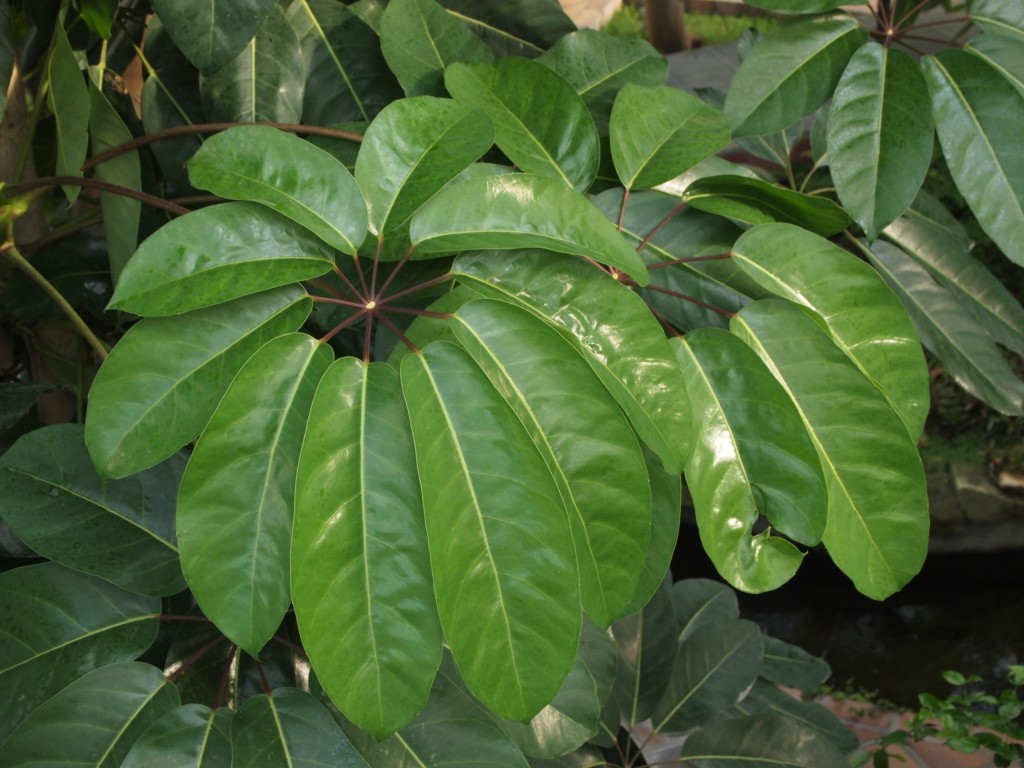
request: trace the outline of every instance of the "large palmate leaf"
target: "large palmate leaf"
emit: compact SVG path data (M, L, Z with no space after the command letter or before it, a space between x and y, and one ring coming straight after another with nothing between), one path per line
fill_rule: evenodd
M581 626L579 580L567 513L549 469L517 416L468 354L451 344L434 343L421 354L407 356L402 363L402 384L415 442L438 611L447 642L471 691L502 717L519 721L533 716L556 694L573 663Z
M482 110L490 117L495 129L495 142L516 166L526 172L549 176L581 191L587 190L597 174L600 156L600 141L593 119L574 87L551 69L537 62L515 58L507 58L491 63L453 64L445 71L445 85L454 98L470 107Z
M317 384L334 357L330 347L304 334L297 333L276 337L253 354L234 378L193 450L179 490L177 520L183 572L202 610L229 639L255 657L277 629L289 604L289 552L296 468L308 414Z
M825 736L785 716L757 714L715 721L690 736L683 745L682 759L696 768L729 768L738 765L762 768L842 768L848 765L846 758Z
M971 38L967 44L966 49L983 59L1017 88L1018 92L1024 95L1024 34L1020 37L1010 37L997 34L982 34Z
M149 317L176 315L325 274L334 266L333 250L303 227L254 203L232 202L199 209L166 224L143 242L129 263L111 298L110 307Z
M461 255L452 266L454 275L480 293L520 305L558 329L583 356L624 411L640 438L656 453L669 473L679 474L689 453L691 418L681 373L661 328L641 299L626 287L579 260L540 251L526 251L509 254L498 252Z
M795 305L777 300L762 300L743 308L732 320L730 329L754 348L790 394L819 453L829 493L828 517L823 542L833 560L862 593L881 600L901 588L919 571L927 550L929 520L923 470L915 441L910 439L905 425L879 391L835 344L814 318ZM844 402L844 408L835 408L835 402Z
M971 4L969 11L972 20L984 29L990 32L1002 35L1024 39L1024 8L1015 3L1008 3L1001 0L977 0Z
M90 109L90 96L79 65L62 24L57 23L55 29L48 67L49 88L47 92L48 102L56 123L56 171L57 175L81 177L83 173L81 167L87 155L89 143L88 128ZM78 195L79 186L65 184L64 189L69 201L74 202Z
M964 298L936 282L927 270L898 248L883 242L875 242L868 253L874 265L902 299L924 344L942 361L944 369L967 391L1001 412L1012 415L1024 414L1024 383L1015 374L992 337L972 313L964 313Z
M355 176L369 211L369 228L378 236L405 225L414 212L438 191L491 147L494 133L484 115L447 99L424 96L395 102L382 111L367 130L356 164ZM395 136L403 136L403 141L396 141Z
M121 768L230 768L232 763L230 729L234 711L227 708L212 710L203 704L191 703L168 712L150 726L133 746L121 764Z
M5 629L0 635L0 743L34 709L75 679L97 667L131 660L142 654L156 638L160 601L123 590L102 579L82 574L51 562L13 569L0 576L0 623Z
M903 307L875 271L843 249L807 231L786 224L768 224L747 231L734 245L734 257L748 274L775 293L814 311L821 319L835 343L879 390L904 422L911 438L916 440L921 434L929 406L929 388L927 368L917 335Z
M851 59L836 89L828 121L828 146L829 168L840 199L871 240L910 205L924 179L932 158L933 126L926 86L916 62L905 52L870 42L863 46Z
M97 768L120 764L132 745L153 721L180 704L177 690L156 667L138 662L124 662L101 667L80 677L34 710L0 747L0 766L57 765L93 766Z
M300 123L303 110L304 73L297 64L301 59L300 41L281 6L273 3L263 23L237 56L214 70L201 69L200 88L205 115L210 120L222 122L240 122L273 121L285 123Z
M606 626L621 614L633 595L651 538L651 491L643 453L626 418L596 375L560 333L527 311L504 302L483 300L463 305L452 320L455 335L518 414L548 466L569 512L584 609L597 626Z
M387 104L402 95L399 86L383 58L377 34L346 5L330 0L296 0L289 8L289 19L299 36L306 75L306 85L303 98L302 123L329 125L351 121L368 121Z
M99 370L90 391L90 409L84 437L91 456L102 476L123 477L158 463L198 436L208 421L229 381L250 355L270 339L297 329L310 313L311 303L300 286L288 286L173 317L144 319L131 328L119 342Z
M505 174L496 176L476 177L449 185L419 210L410 222L411 237L419 255L479 248L541 248L562 253L579 254L622 271L642 285L648 282L647 271L641 259L616 230L584 196L554 179L530 174Z
M696 445L686 469L686 484L693 498L702 544L721 575L737 588L750 592L773 590L793 576L804 556L789 540L773 535L770 528L755 533L751 530L761 514L788 538L810 546L818 543L825 528L827 497L817 454L788 395L750 348L724 330L708 328L690 332L675 348L684 375L697 429Z
M923 67L932 101L937 131L944 155L955 182L983 229L1011 260L1024 266L1024 156L1018 150L1019 127L1024 119L1024 96L984 60L964 51L948 50L924 59Z
M464 23L488 45L497 57L510 56L534 57L552 45L565 34L575 31L575 25L562 9L559 3L552 0L509 0L497 3L482 3L477 0L440 0L441 4L454 16Z
M347 254L353 254L365 237L367 221L366 209L354 179L345 166L325 151L297 137L266 126L239 126L208 139L200 150L187 162L191 184L228 199L254 201L271 208L312 232L326 243ZM261 238L253 237L252 241L257 244Z
M813 112L831 95L851 56L867 40L868 34L851 15L838 14L801 18L790 22L764 38L743 61L730 84L725 103L725 113L736 137L761 135L783 130L800 118Z
M397 372L389 366L346 358L336 361L322 379L313 402L297 473L296 507L292 543L292 591L298 625L311 662L324 689L348 719L380 738L406 724L424 705L441 656L441 634L434 602L423 515L410 429Z
M809 653L798 647L778 639L765 636L764 651L760 675L767 680L778 685L788 686L803 690L808 690L823 684L831 674L831 668L825 660Z
M154 0L153 5L154 9L175 42L193 64L204 72L213 72L235 58L252 38L275 5L274 0L203 0L183 4L174 0Z
M381 51L408 96L426 95L445 96L444 69L453 62L471 63L493 61L493 54L483 41L469 30L463 23L447 12L434 0L395 0L387 4L380 23Z
M366 768L366 764L324 707L309 694L295 688L275 688L271 693L250 698L235 715L231 723L232 766L264 765L287 766L294 768L321 768L328 765L334 768Z
M672 609L678 625L678 639L681 643L698 628L707 623L728 619L739 619L739 609L736 591L721 582L700 578L692 578L679 581L672 585L671 590Z
M53 425L27 433L0 457L0 493L5 500L2 516L15 533L37 553L68 566L101 577L132 591L154 595L170 595L184 588L175 539L174 508L176 493L184 462L177 457L127 480L104 480L99 477L86 450L81 425Z

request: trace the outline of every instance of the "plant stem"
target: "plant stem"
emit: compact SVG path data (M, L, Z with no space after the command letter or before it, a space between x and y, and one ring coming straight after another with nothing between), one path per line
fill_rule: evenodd
M14 243L9 241L0 248L16 266L33 280L61 309L74 327L85 339L94 350L101 360L105 360L109 353L107 348L88 326L77 312L63 296L18 250Z
M85 178L70 176L51 176L30 180L6 186L5 191L8 196L15 196L25 192L40 189L47 189L62 185L70 185L112 193L140 201L154 207L176 215L182 215L189 213L188 209L155 196L131 188L113 184L90 178Z
M681 200L677 206L653 228L635 249L639 253L660 230L673 218L682 211L687 202Z
M451 274L444 274L393 294L382 299L381 301L389 303L402 298L406 296L431 287L442 284L452 279ZM390 306L389 309L395 309Z
M644 287L647 290L668 295L694 304L701 307L717 313L728 318L734 317L735 313L705 302L694 297L656 285L650 284Z
M713 254L701 256L689 257L685 257L661 262L648 266L648 271L687 263L728 259L732 257L732 253L725 253Z

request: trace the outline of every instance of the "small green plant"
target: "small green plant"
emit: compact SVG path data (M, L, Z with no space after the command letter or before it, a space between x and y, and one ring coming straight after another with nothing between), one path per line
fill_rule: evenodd
M613 14L601 28L602 32L615 36L630 39L646 39L645 23L640 9L636 6L625 2Z

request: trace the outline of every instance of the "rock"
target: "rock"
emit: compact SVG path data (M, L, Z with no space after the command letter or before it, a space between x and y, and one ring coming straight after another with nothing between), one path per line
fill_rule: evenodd
M1013 500L1001 492L990 480L981 468L971 465L962 464L952 466L952 476L957 498L967 520L973 522L988 523L1005 521L1014 518L1015 506Z
M925 464L927 487L929 502L929 513L932 525L932 532L936 534L956 533L962 529L964 524L964 513L959 503L957 494L953 492L953 484L948 465L945 461L928 460Z
M1024 495L1024 477L1018 474L1004 470L999 473L997 480L997 486L1002 492L1020 496Z

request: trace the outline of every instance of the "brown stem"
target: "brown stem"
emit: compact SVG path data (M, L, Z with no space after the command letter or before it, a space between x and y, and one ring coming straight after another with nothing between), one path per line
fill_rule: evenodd
M392 302L414 293L427 289L436 285L439 285L452 279L451 273L442 275L398 292L382 299L381 303L387 303L388 305ZM390 305L388 309L393 309Z
M365 303L368 299L361 294L344 272L336 265L334 265L333 270L336 275L344 282L354 296L355 296Z
M620 210L617 227L618 231L621 232L623 228L624 219L628 200L630 192L630 188L625 188L621 205Z
M161 621L181 621L203 623L212 623L211 620L203 616L176 615L170 614L161 614L156 617Z
M451 313L447 313L409 307L395 306L388 306L387 311L391 313L418 316L423 316L442 319L446 319L452 317Z
M228 657L218 688L213 706L213 709L218 709L223 702L227 687L230 677L231 669L233 665L237 651L237 646L232 645L229 650Z
M317 296L310 296L311 301L315 303L321 303L342 306L366 310L366 305L362 303L336 298Z
M636 252L640 252L659 231L686 206L686 202L681 200L679 204L657 225L647 235L636 248Z
M395 278L411 257L414 249L411 245L410 247L389 274L380 288L379 293L382 295L387 289Z
M37 189L47 189L62 185L70 185L112 193L140 201L156 208L164 210L175 215L183 215L189 212L188 209L152 195L126 187L105 182L96 179L67 176L49 176L9 185L5 189L5 193L9 196L16 196L25 192Z
M919 10L925 6L929 0L921 0L917 4L896 21L895 26L900 27Z
M721 260L732 258L732 253L721 253L709 255L693 257L687 257L661 262L648 266L648 271L680 264L706 261Z
M382 314L378 318L404 345L414 353L419 353L419 349L413 343L402 331L402 330L388 318Z
M344 320L319 339L324 343L328 341L339 332L345 328L351 325L367 314L367 311L364 307L361 311L354 314Z
M651 284L644 287L647 290L672 296L689 302L701 307L717 313L725 317L730 318L736 314L688 295L659 286Z
M272 639L282 645L304 656L307 656L306 652L303 647L279 635L275 634Z
M173 682L177 680L187 672L193 665L210 651L218 645L226 642L226 638L222 636L218 636L197 651L182 662L180 667L166 677L168 681Z

